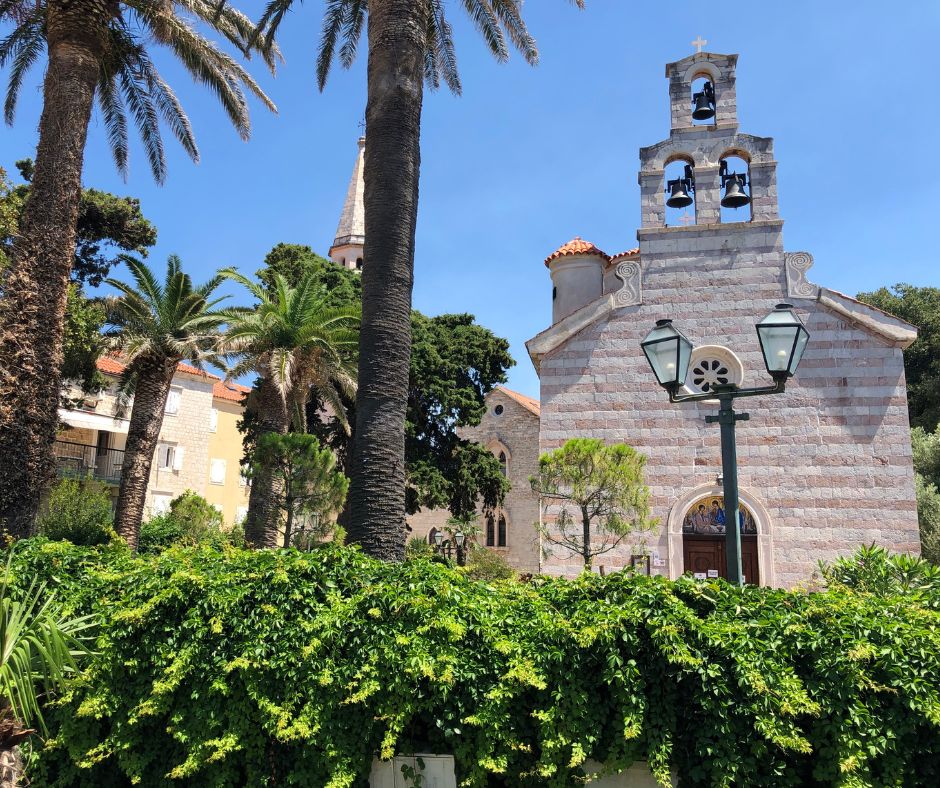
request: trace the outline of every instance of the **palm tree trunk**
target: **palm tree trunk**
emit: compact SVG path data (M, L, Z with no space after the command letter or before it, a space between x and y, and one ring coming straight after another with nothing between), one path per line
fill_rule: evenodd
M24 765L19 745L37 731L25 728L13 713L9 704L5 702L0 702L0 788L17 788L21 785L24 774Z
M5 533L19 537L31 534L43 489L54 476L53 443L58 422L57 409L60 394L63 333L67 289L74 252L84 150L104 43L104 27L111 14L107 0L51 0L47 7L48 66L44 81L44 103L39 128L39 141L29 199L23 213L0 305L0 467L0 526Z
M157 445L173 376L177 366L177 359L162 359L140 367L134 393L134 401L129 425L116 510L116 530L133 552L137 549L153 458Z
M368 20L369 55L368 59L367 142L365 153L365 224L368 229L364 248L362 325L361 329L355 436L350 495L350 541L360 543L366 553L387 560L403 560L405 541L405 425L411 345L410 325L420 161L420 125L422 105L427 4L406 0L383 0L370 4Z
M245 522L245 541L254 548L278 547L278 522L279 508L277 504L277 491L271 468L262 468L252 476L248 512ZM289 415L286 402L269 378L265 376L260 380L257 393L258 436L270 432L284 434L288 431Z

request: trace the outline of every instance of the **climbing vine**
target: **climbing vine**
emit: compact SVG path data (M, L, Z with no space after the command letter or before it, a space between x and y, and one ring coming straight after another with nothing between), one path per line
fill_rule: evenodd
M579 784L589 759L613 769L644 759L663 783L675 768L685 786L934 785L940 781L940 612L902 592L860 593L839 585L815 592L733 588L721 581L673 580L617 574L567 580L480 582L444 565L421 559L394 566L369 559L354 549L329 545L309 553L194 547L134 558L119 548L85 548L37 539L17 546L13 568L24 585L38 575L78 612L95 612L102 618L96 657L48 712L51 732L32 783L51 786L286 785L350 787L365 785L373 756L415 752L454 753L460 785L567 786Z

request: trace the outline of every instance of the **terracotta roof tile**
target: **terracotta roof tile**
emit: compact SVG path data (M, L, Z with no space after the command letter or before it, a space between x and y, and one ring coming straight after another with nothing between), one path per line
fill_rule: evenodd
M540 402L537 400L517 392L513 391L499 385L496 389L512 399L537 416L540 416Z
M545 259L545 265L548 266L550 262L561 257L579 255L596 255L601 257L605 260L610 260L609 256L592 243L577 236L559 248Z
M96 363L97 369L105 374L116 376L121 375L125 369L125 365L118 356L112 355L107 355L98 359ZM177 367L179 372L205 377L214 380L222 380L219 376L198 369L184 362L180 362Z
M241 402L244 398L251 390L251 388L234 382L229 382L221 381L213 385L213 397L234 402Z
M610 256L610 261L621 258L635 256L639 254L639 246Z

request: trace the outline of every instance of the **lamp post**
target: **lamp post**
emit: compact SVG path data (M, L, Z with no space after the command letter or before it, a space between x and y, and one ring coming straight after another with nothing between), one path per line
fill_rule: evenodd
M436 531L434 535L435 548L438 554L443 555L449 560L452 552L455 548L456 554L456 558L458 566L465 566L465 555L464 548L466 537L462 531L458 530L451 539L444 539L444 535L442 531Z
M733 406L735 398L784 393L787 379L793 376L800 361L810 335L790 304L782 303L755 325L766 367L774 385L751 388L740 388L734 384L714 385L710 391L696 394L678 394L685 382L693 347L692 342L667 319L660 320L640 345L660 385L668 391L670 402L676 403L718 399L719 414L705 416L706 423L719 423L721 440L723 494L726 516L726 544L728 581L737 585L743 584L741 553L735 431L735 422L749 420L749 413L734 413Z

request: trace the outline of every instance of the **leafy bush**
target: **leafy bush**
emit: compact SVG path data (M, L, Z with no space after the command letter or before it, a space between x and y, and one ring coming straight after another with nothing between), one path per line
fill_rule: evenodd
M904 554L892 554L883 548L873 545L859 549L852 557L844 557L830 564L820 562L820 571L825 583L842 585L860 592L874 594L886 598L900 595L908 599L915 599L936 610L940 610L940 568L921 558Z
M425 538L418 536L413 536L406 542L405 553L406 560L413 560L429 558L434 555L434 550L429 542Z
M922 602L938 598L929 584L917 593L864 594L835 581L824 591L810 593L616 573L603 577L586 573L575 581L541 578L531 584L474 582L459 571L427 560L388 565L365 557L356 549L327 545L311 553L175 547L151 556L135 556L109 548L89 549L39 539L19 543L13 561L16 578L46 581L78 611L94 612L102 618L98 649L89 667L48 717L52 733L32 781L45 786L304 785L332 788L365 786L374 752L454 752L461 786L576 786L587 757L614 767L644 758L664 782L672 765L685 786L933 786L940 782L940 613Z
M226 544L242 544L244 540L241 526L237 525L229 531L223 530L223 518L221 513L201 496L191 490L187 491L172 500L168 511L153 517L142 525L139 540L139 551L144 552L152 552L165 549L172 545L193 545L207 543L219 546Z
M67 540L77 545L92 546L108 543L116 537L113 527L113 519L111 497L105 486L91 479L84 481L64 478L53 487L37 521L38 532L52 540Z
M466 572L471 579L484 581L501 580L509 580L516 577L516 572L503 555L496 551L484 548L470 550Z

